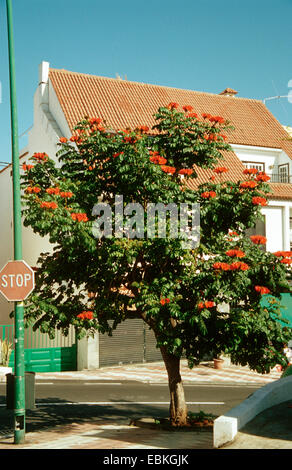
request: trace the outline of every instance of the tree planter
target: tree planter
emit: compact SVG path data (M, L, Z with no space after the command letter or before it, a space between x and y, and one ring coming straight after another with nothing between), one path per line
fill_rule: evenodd
M213 359L214 363L214 369L223 369L224 360L219 358L216 359L216 358Z

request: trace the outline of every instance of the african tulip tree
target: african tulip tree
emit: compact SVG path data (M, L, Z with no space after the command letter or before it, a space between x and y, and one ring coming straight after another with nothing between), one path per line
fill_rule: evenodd
M262 237L247 238L245 229L254 226L260 215L260 207L267 204L265 196L269 191L267 175L247 170L239 182L221 182L220 175L229 169L218 166L223 152L229 149L224 132L228 132L229 126L222 117L205 114L198 116L189 105L180 110L175 102L160 108L155 116L156 124L151 132L146 126L113 132L98 118L86 118L78 124L71 139L61 138L58 165L44 153L35 153L32 162L24 165L25 174L23 179L25 224L42 236L48 235L55 249L39 257L35 291L27 303L25 316L28 322L53 335L56 327L67 332L70 325L74 325L79 336L98 330L108 335L125 319L138 318L144 320L154 333L168 373L170 394L170 417L173 425L186 424L187 413L180 371L180 357L186 357L191 367L211 352L215 357L223 353L230 354L232 361L266 373L277 363L284 364L283 345L291 335L291 330L279 322L279 309L275 299L290 286L286 281L292 253L272 254L261 249L266 240ZM167 218L165 235L150 237L146 227L148 205L160 203L164 205L200 204L200 243L186 246L180 227L175 237L171 235L172 223ZM97 215L104 217L94 209L98 202L103 207L115 207L117 194L120 198L120 208L142 207L139 221L130 211L122 220L112 213L103 219L103 229L109 221L109 231L96 230ZM185 183L188 178L196 178L194 163L199 167L214 169L214 177L196 190L190 190ZM263 307L261 297L269 292L274 300L267 307ZM224 304L229 305L229 311L221 311ZM111 229L117 225L119 229L118 235Z

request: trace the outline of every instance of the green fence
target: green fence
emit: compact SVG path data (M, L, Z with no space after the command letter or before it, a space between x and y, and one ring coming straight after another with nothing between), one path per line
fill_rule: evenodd
M71 328L68 336L64 337L60 331L56 331L55 339L50 339L48 335L44 334L39 331L33 331L32 327L30 327L25 329L24 339L25 359L25 370L35 372L46 372L65 371L76 370L77 364L77 349L74 328ZM4 339L6 338L14 347L14 325L0 325L0 338ZM10 357L9 366L14 368L14 349Z

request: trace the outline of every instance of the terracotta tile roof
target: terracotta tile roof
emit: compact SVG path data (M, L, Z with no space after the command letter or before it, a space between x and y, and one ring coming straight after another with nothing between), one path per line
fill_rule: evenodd
M92 117L101 117L114 129L121 129L127 127L135 128L140 125L146 125L151 128L155 122L153 115L160 106L166 105L170 102L176 102L182 105L191 105L198 114L205 113L222 116L234 125L235 130L229 134L229 143L277 148L285 146L285 150L292 159L292 142L287 142L288 134L260 100L226 96L168 87L84 74L56 69L50 69L49 76L71 130L85 115Z
M79 73L56 69L50 69L49 78L53 86L71 131L84 116L101 117L108 126L116 130L128 127L134 128L140 125L147 125L150 129L155 123L153 115L160 106L165 106L171 102L176 102L182 105L191 105L198 114L205 113L222 116L231 122L236 129L228 134L229 143L236 144L258 146L283 149L292 160L292 141L288 141L289 135L286 131L260 100L251 99L214 94L161 86ZM242 178L243 164L233 152L224 153L224 160L219 162L217 166L226 166L231 170L227 173L220 178L237 181ZM286 184L272 184L275 199L292 199L292 185ZM198 178L194 180L188 180L188 186L195 188L198 184L208 181L214 171L197 168Z

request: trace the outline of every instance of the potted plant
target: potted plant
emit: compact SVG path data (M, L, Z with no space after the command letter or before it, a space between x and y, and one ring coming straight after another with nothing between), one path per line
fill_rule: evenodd
M220 357L217 357L213 359L214 365L214 369L222 369L223 367L224 361L225 360Z

